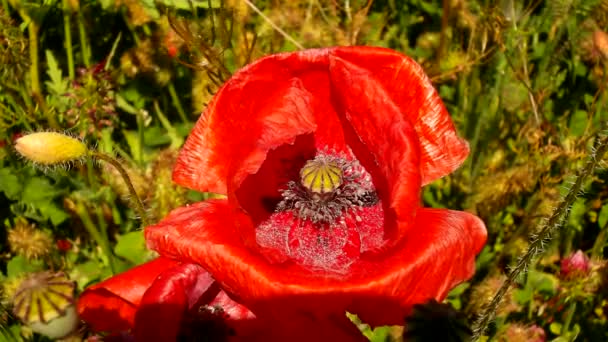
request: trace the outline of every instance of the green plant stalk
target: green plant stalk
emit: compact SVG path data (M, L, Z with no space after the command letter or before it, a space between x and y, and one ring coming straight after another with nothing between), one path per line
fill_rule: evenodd
M187 123L188 121L187 117L179 99L176 92L174 85L170 82L168 85L168 89L172 102L178 113L181 119L184 123Z
M116 274L116 269L114 260L109 239L107 229L107 225L101 208L102 207L98 206L94 209L97 217L98 225L100 229L100 234L103 240L105 245L107 248L107 252L109 256L109 261L110 267L112 274Z
M97 228L93 222L90 216L86 207L82 202L78 201L76 204L76 210L83 224L84 228L88 231L91 236L101 247L103 252L107 257L109 262L110 268L113 274L115 273L114 257L112 252L110 246L108 238L103 236L103 235Z
M147 217L143 203L141 199L138 195L132 183L128 174L119 161L112 157L104 153L100 152L92 152L92 156L103 161L107 162L113 166L121 175L126 184L130 194L132 197L132 201L135 207L135 209L141 220L142 226L144 227L149 225Z
M39 27L37 23L26 15L22 13L22 17L29 20L28 28L29 42L30 66L30 71L31 91L35 98L41 96L41 90L39 72L39 60L38 56L39 50L38 39Z
M570 327L574 314L576 310L576 301L575 301L570 304L570 305L567 312L565 320L562 326L562 330L561 333L562 333L570 331Z
M159 120L166 130L171 140L170 148L178 149L183 143L183 138L179 136L175 128L174 128L161 110L159 106L157 101L154 101L154 108Z
M80 9L77 16L78 20L78 26L80 43L81 47L81 51L83 63L87 68L90 67L91 62L90 57L90 48L88 44L86 29L84 23L84 18L81 10Z
M71 18L69 5L68 0L63 0L63 9L64 31L64 38L65 36L64 44L66 51L68 67L68 75L70 80L74 80L75 76L75 72L73 55L72 44L71 24L70 20Z
M507 291L519 276L523 272L528 269L535 257L543 253L543 247L551 238L554 232L561 228L568 215L570 208L578 196L587 177L591 176L608 149L608 131L603 134L599 134L592 150L584 166L578 172L575 180L565 197L561 201L553 211L551 215L540 228L539 233L534 236L526 252L518 261L515 267L510 270L506 279L491 301L475 323L473 327L474 334L472 341L478 341L484 333L490 323L494 318L498 307Z

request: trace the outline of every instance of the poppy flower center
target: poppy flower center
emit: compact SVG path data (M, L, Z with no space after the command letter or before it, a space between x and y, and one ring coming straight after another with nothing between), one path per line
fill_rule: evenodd
M366 207L375 205L379 201L370 176L357 160L348 160L346 155L323 151L317 155L314 159L307 161L300 171L300 182L293 181L287 182L287 188L281 191L283 199L277 206L277 212L292 211L298 218L311 221L316 224L321 223L320 227L333 224L351 209L359 207ZM361 220L360 216L355 216L357 221Z
M281 199L272 214L256 227L256 241L269 262L284 262L291 261L316 271L320 270L338 275L345 274L362 253L382 246L384 242L384 215L382 205L369 173L350 153L322 150L317 152L315 157L305 162L295 177L285 183L280 190Z

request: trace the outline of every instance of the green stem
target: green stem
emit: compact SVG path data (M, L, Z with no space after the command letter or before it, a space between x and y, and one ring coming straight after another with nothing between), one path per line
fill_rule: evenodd
M68 66L68 71L69 79L72 80L75 78L75 72L73 55L72 44L71 21L71 17L70 8L68 0L63 0L63 9L64 31L64 36L65 38L64 43L66 51Z
M483 311L475 323L473 328L474 332L473 341L479 341L490 323L494 319L497 309L508 290L522 272L528 269L535 257L539 256L543 252L543 248L551 239L555 232L562 227L564 222L567 218L569 210L576 199L579 195L585 180L592 175L608 149L608 132L603 132L606 134L599 134L592 150L585 164L577 173L576 179L566 195L553 211L551 215L542 225L538 234L534 235L528 249L525 253L518 261L515 267L511 269L506 279L491 301Z
M112 252L106 235L105 239L101 232L97 228L93 222L85 205L81 202L77 200L76 207L76 211L80 218L82 222L84 227L92 237L102 249L103 253L107 256L111 270L113 274L115 274L113 253Z
M30 66L30 78L31 86L30 84L31 95L45 114L47 119L48 125L52 128L58 128L58 124L52 110L46 110L41 89L39 69L39 24L23 11L19 12L24 21L29 21L28 28L29 44Z
M90 48L88 42L86 30L84 22L84 18L82 12L83 11L79 11L77 16L78 20L79 40L80 38L81 51L83 62L86 68L90 67L91 62L90 59Z
M108 235L107 229L107 225L101 207L97 206L95 209L95 211L101 234L100 234L103 240L109 254L109 262L112 273L115 274L116 270L115 264Z
M576 310L576 302L572 302L568 309L565 320L562 326L562 332L561 330L562 335L566 332L570 331L570 327L574 314Z
M170 148L178 149L183 143L183 138L179 136L176 130L171 124L170 122L161 110L159 106L157 101L154 101L154 108L159 120L162 125L166 130L171 140Z
M127 186L137 213L139 216L144 227L149 225L147 217L143 203L141 199L138 195L132 183L128 174L124 168L119 161L112 157L108 155L101 152L92 152L92 156L99 159L109 163L120 173Z
M173 83L169 83L168 86L169 93L172 101L181 119L184 123L187 123L188 121L187 117L184 110L178 97L174 86Z
M41 92L40 80L39 75L39 63L38 52L39 54L38 36L39 28L37 23L29 17L30 21L28 25L29 42L30 62L30 72L31 90L32 94L36 97L40 96Z

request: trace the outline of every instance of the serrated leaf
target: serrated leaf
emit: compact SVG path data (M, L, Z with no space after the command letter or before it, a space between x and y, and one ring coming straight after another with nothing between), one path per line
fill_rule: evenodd
M47 87L51 93L58 95L62 95L66 93L68 85L68 80L64 79L62 75L62 71L59 66L51 51L46 49L47 68L48 66L47 73L49 75L50 81L46 82Z

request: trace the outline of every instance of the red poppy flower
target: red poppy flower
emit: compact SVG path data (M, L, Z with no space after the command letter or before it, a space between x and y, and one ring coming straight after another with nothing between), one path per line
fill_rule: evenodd
M200 191L227 194L226 200L211 200L178 209L158 224L147 228L145 232L149 247L164 256L199 264L213 276L222 288L260 317L305 316L320 322L343 315L346 309L372 324L400 324L413 305L431 299L442 300L451 288L472 276L475 267L474 258L485 242L486 231L481 219L465 212L425 208L420 205L421 186L450 173L462 163L468 154L468 144L458 137L450 118L437 93L419 65L407 57L387 49L367 47L340 47L279 54L263 58L239 71L222 87L198 122L180 154L173 175L178 184Z

